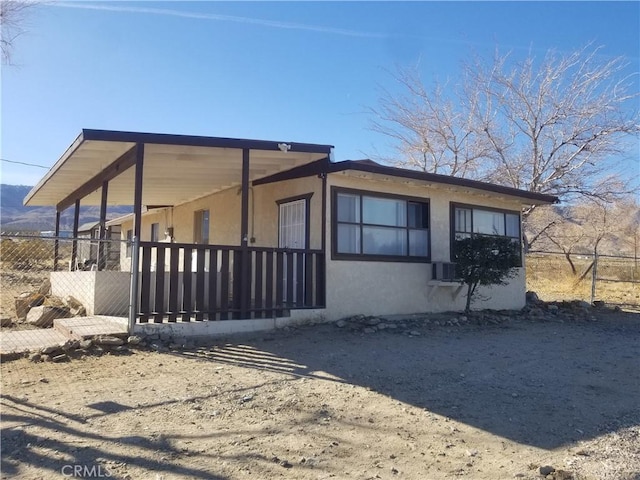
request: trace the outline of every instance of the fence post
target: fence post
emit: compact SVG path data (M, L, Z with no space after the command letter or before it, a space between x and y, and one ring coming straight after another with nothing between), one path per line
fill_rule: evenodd
M592 305L595 300L596 292L597 273L598 259L598 255L597 251L595 252L594 253L594 257L592 271L591 297L591 299L590 301Z
M138 307L138 296L139 274L139 238L135 235L131 240L132 244L131 261L131 271L129 317L128 328L130 336L132 335L136 319Z

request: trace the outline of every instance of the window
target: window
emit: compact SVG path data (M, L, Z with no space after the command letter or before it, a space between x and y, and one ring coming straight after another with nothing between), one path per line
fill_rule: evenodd
M403 260L425 261L429 256L429 207L426 200L349 190L333 189L334 214L333 219L333 253L335 258L351 258L377 260L385 259L394 261Z
M158 242L159 240L159 223L152 223L151 226L151 237L150 241L153 242Z
M127 258L131 258L132 250L132 246L133 230L129 228L126 232L126 248L125 257Z
M464 205L456 205L452 204L452 239L458 240L476 235L503 236L509 237L520 246L521 244L520 221L520 213L512 211L500 210ZM454 245L452 245L452 259L454 256Z
M199 244L209 244L209 210L199 210L194 213L194 243Z

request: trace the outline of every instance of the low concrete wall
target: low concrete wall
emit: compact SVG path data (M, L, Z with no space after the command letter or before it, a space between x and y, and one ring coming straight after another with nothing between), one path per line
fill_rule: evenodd
M290 317L260 319L187 322L135 324L133 333L147 335L160 334L169 335L175 338L182 337L188 338L199 337L214 337L225 336L230 334L245 333L273 330L290 326L296 326L314 323L321 323L326 321L324 310L318 309L292 311Z
M130 273L126 272L106 271L75 271L71 272L63 271L61 272L52 272L50 277L52 294L61 298L72 296L82 303L89 315L128 316L130 285Z

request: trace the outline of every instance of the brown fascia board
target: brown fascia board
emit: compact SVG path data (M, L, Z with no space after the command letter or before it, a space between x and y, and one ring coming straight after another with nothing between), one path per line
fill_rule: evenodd
M329 154L334 147L330 145L289 142L218 137L199 136L175 134L164 134L121 131L103 130L83 129L82 134L85 140L128 142L148 144L156 144L223 148L277 151L281 149L279 145L284 144L290 147L290 152L323 153Z
M262 178L253 181L252 185L256 186L271 183L287 180L319 175L328 173L330 162L329 157L327 157L322 159L306 164Z
M376 174L423 181L469 188L516 197L542 204L551 204L560 202L557 196L528 191L500 185L457 177L430 173L382 165L370 160L349 160L332 163L326 158L309 164L254 181L253 185L257 185L315 175L335 173L348 170L353 170Z

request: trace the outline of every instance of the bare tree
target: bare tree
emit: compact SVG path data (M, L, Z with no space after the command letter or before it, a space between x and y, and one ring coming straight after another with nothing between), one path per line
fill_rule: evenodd
M477 98L471 98L463 105L457 105L450 99L445 96L444 88L437 84L430 92L426 89L415 69L405 69L399 68L397 74L392 74L405 92L397 95L386 90L382 90L379 106L370 108L369 112L373 119L371 125L371 129L393 138L398 156L395 160L384 159L389 162L401 166L429 172L464 177L477 177L482 160L490 155L490 146L485 137L478 134L478 127L475 123L479 115Z
M20 35L24 33L24 25L28 9L34 5L36 1L0 0L0 48L2 56L2 64L10 64L15 41Z
M466 63L460 84L451 88L446 96L439 86L429 92L415 72L400 71L396 77L404 93L394 94L384 91L378 108L371 108L373 130L392 138L400 155L399 163L428 171L476 178L535 192L557 195L564 200L591 197L607 200L629 190L617 174L616 160L629 148L628 140L637 138L640 133L640 115L634 102L639 95L634 78L626 74L627 65L623 57L605 58L600 49L589 46L569 54L550 52L540 61L531 56L520 62L514 62L509 55L497 55L488 67L479 58ZM525 219L532 210L524 211Z

